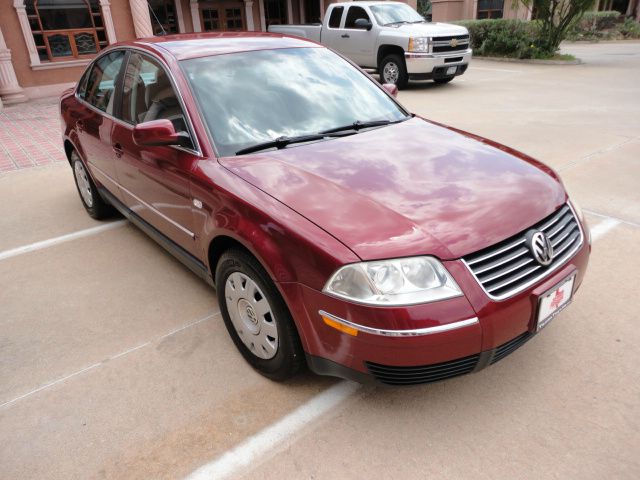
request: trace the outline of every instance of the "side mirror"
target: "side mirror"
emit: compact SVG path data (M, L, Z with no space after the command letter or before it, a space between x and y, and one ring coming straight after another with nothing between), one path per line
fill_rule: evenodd
M176 132L174 127L171 121L167 119L159 119L137 124L133 130L133 139L136 145L141 146L166 146L173 145L184 146L189 140L189 135L185 132Z
M398 93L398 87L394 84L390 84L386 83L381 86L393 97L396 98Z
M373 25L371 21L367 19L361 18L359 18L354 21L354 26L357 28L362 29L366 29L367 31L371 30Z

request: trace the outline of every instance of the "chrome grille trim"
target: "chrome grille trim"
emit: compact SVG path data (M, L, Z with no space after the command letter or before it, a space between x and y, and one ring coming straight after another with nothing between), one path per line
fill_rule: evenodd
M548 217L511 238L462 258L462 262L472 274L487 295L494 300L504 300L521 292L551 274L566 263L584 243L584 233L577 216L570 203L566 203ZM546 267L536 263L528 248L524 247L526 232L532 229L537 229L545 232L552 242L554 249L554 255L552 263Z

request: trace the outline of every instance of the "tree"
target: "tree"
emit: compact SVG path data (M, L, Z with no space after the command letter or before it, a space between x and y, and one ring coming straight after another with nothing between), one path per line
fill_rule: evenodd
M521 3L526 7L534 12L535 19L539 21L540 25L538 44L540 50L551 55L555 53L566 36L568 30L573 24L581 19L582 15L592 7L596 0L514 0L514 3Z

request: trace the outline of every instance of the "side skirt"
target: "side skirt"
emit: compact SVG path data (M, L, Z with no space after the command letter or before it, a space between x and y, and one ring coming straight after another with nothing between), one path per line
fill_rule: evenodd
M154 240L161 246L197 275L210 285L214 286L213 278L210 274L206 265L162 233L131 210L113 195L105 187L99 187L99 194L112 205L124 216Z

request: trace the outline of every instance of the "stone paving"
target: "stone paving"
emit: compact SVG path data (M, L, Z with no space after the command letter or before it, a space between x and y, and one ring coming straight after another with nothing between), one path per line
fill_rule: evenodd
M6 106L0 111L0 173L10 171L66 161L61 139L59 113L57 96L16 105Z

